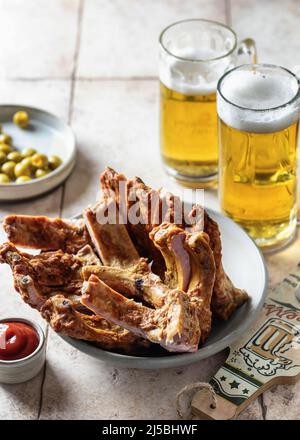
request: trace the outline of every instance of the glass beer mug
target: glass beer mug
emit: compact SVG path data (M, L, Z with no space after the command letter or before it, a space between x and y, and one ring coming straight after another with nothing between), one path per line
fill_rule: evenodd
M293 237L296 226L296 194L297 140L300 106L300 81L291 71L278 66L259 64L252 64L237 67L224 75L218 83L217 102L219 121L220 160L219 165L219 193L222 210L242 226L256 242L260 246L266 250L274 250L285 244Z
M164 29L159 38L160 48L159 76L160 82L160 138L162 159L167 172L176 178L189 183L199 183L205 186L215 182L218 170L217 119L216 104L216 89L219 78L228 70L236 66L239 55L246 54L248 62L255 62L255 46L253 40L247 39L238 45L235 32L225 25L213 21L198 19L192 19L175 23Z

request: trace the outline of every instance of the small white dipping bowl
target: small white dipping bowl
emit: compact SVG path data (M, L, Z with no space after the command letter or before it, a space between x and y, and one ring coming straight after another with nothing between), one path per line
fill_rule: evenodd
M39 337L39 342L38 346L34 352L28 356L24 358L16 360L0 360L0 383L13 384L21 383L29 380L36 376L39 373L43 366L45 361L46 348L45 337L43 330L39 325L28 320L21 318L10 317L0 319L0 323L7 321L14 322L22 322L31 326L35 329Z

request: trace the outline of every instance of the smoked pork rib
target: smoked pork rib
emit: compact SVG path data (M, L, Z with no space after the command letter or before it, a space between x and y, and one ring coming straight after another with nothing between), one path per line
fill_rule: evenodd
M12 270L16 289L20 294L25 302L29 304L30 306L39 310L48 297L63 292L66 296L70 295L75 298L81 296L82 280L81 276L82 262L76 256L59 251L45 252L38 255L31 255L20 251L11 243L4 243L0 248L0 262L9 264Z
M168 351L187 352L197 351L200 337L200 330L197 316L195 308L190 302L188 296L183 292L179 290L174 290L170 292L162 308L154 310L146 307L141 304L126 298L115 291L105 284L96 275L91 275L88 281L85 283L81 300L84 305L92 310L93 312L102 316L108 320L129 330L139 336L145 338L154 343L159 344Z
M100 224L97 211L105 212L105 206L108 206L108 202L103 199L99 204L92 208L88 208L83 211L83 217L93 243L101 259L102 263L106 265L122 267L131 265L137 263L140 258L138 253L131 240L125 225L118 223L106 223ZM118 213L116 209L116 214L118 217Z
M165 283L171 288L178 288L186 292L192 304L194 304L197 312L201 331L201 341L204 342L207 338L211 329L211 301L216 272L213 253L209 245L209 238L207 234L203 232L198 232L190 233L173 224L166 222L153 229L150 235L151 238L164 257L166 263L167 269L165 277Z
M94 315L88 316L77 311L72 301L62 295L57 295L49 298L44 304L41 309L41 314L50 324L53 329L63 335L92 342L98 344L101 348L112 351L120 351L129 354L135 354L142 349L149 348L149 342L135 335L127 330L109 322L99 316Z
M115 267L103 266L85 266L82 271L83 277L86 282L93 273L95 275L101 280L110 287L116 291L130 298L136 298L142 300L147 303L156 308L162 307L170 289L164 284L158 276L148 270L141 270L134 268L136 267L123 269Z
M102 265L100 260L90 245L86 245L76 253L76 257L82 262L83 266L94 266L94 265L98 266Z
M84 224L83 220L79 220L69 221L58 218L52 219L42 216L9 215L5 217L3 224L4 229L7 235L8 240L14 244L22 247L43 250L56 250L60 249L68 253L75 253L86 245L91 243L88 232Z
M127 198L126 191L127 179L125 175L121 173L118 173L113 169L107 166L100 176L100 184L102 191L103 197L110 199L110 198L114 197L119 208L122 204L121 199L123 199L125 211L127 204ZM122 214L123 215L127 213L123 210L121 210Z
M110 197L114 197L118 208L126 222L126 226L129 233L130 237L140 256L148 258L153 264L152 271L162 277L165 270L164 261L160 253L155 247L149 237L149 233L152 229L153 225L157 223L157 212L159 212L159 193L151 188L145 185L141 179L137 177L131 180L127 180L125 176L116 172L108 166L100 176L100 185L105 198L110 193ZM120 181L122 185L122 192L120 190ZM156 207L152 210L150 208L154 206Z
M214 256L216 268L216 277L213 291L212 302L212 312L220 319L227 320L237 308L244 304L249 298L246 291L235 287L223 268L222 259L222 247L219 227L217 223L205 212L204 221L204 230L208 235L210 239L210 243Z

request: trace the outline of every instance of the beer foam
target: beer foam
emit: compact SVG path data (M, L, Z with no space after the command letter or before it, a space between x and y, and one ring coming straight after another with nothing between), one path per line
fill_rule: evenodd
M241 67L231 72L221 80L220 86L222 95L218 92L218 113L220 118L228 125L243 131L262 133L279 131L295 123L299 117L299 100L286 106L297 94L299 87L297 79L286 71L278 69L275 70L270 67L263 67L249 69Z
M185 47L176 51L176 56L183 58L182 60L163 54L164 60L160 64L159 76L162 83L171 90L188 95L207 95L216 92L217 82L224 72L233 67L232 59L229 57L213 60L220 56L220 52L209 48L194 50L193 48ZM198 60L208 60L202 62Z

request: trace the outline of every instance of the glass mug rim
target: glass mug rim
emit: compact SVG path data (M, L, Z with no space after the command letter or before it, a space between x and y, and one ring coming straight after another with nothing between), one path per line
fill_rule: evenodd
M229 70L222 75L219 80L217 84L217 92L222 98L225 101L229 104L239 109L248 111L253 112L258 112L262 113L277 110L282 109L294 103L300 96L300 79L290 70L282 66L277 65L273 64L261 63L254 64L245 64L237 66ZM298 88L294 96L290 100L285 103L278 106L261 109L253 109L239 105L235 103L230 100L222 93L221 89L223 80L229 75L235 71L241 70L247 68L268 68L279 71L283 71L287 73L295 79L297 83Z
M237 47L237 35L235 31L230 27L223 23L218 22L213 20L197 18L192 19L186 19L174 22L169 25L163 29L159 36L159 43L163 50L171 56L179 60L187 62L196 63L206 63L220 60L227 57L233 53ZM217 25L220 27L224 28L230 32L234 38L234 42L232 48L225 54L217 57L205 59L190 59L176 55L169 50L163 43L163 38L166 32L172 28L181 24L188 23L191 22L196 22Z

